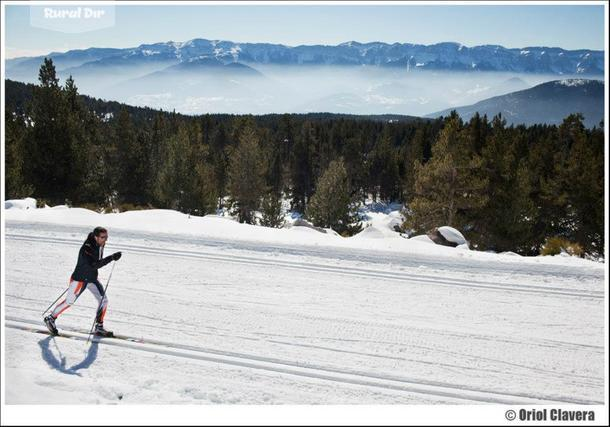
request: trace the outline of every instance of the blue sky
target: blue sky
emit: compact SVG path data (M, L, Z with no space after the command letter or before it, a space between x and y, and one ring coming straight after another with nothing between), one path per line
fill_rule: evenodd
M292 5L254 6L166 5L116 6L116 25L105 29L72 34L30 27L29 6L12 5L6 6L5 45L7 57L38 55L50 52L91 47L132 47L144 43L167 41L184 41L194 38L220 39L241 42L266 42L290 45L309 44L336 44L351 40L366 42L374 41L430 44L447 41L459 42L467 46L486 44L497 44L507 47L545 46L569 49L604 49L604 7L600 5L507 5L418 5L329 6L300 6Z

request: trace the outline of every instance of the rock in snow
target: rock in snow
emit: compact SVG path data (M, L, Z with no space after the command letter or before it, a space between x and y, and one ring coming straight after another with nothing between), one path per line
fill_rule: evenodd
M36 199L32 198L24 198L26 199L10 200L5 200L5 209L36 209Z
M455 245L460 245L467 244L465 237L456 229L448 226L438 227L438 230L444 238L448 241L457 244Z

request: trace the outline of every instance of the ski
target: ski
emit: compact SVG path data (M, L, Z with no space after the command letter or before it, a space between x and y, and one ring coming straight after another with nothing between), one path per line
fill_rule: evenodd
M85 335L89 335L89 332L83 329L75 328L65 328L65 333L61 334L64 332L55 328L57 332L56 334L47 326L45 321L43 325L35 321L8 317L6 319L12 326L22 330L66 338L78 338L72 334ZM148 341L143 338L139 338L118 334L112 332L112 336L102 336L92 333L91 336L96 336L100 338L116 339L138 343L144 343Z

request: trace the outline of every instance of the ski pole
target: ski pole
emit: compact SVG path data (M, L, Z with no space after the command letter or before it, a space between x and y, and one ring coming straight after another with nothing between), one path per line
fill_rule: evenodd
M68 287L52 304L42 313L43 317L45 313L46 314L52 306L54 306L57 301L68 291L69 287Z
M108 287L112 274L113 271L117 261L115 261L112 266L112 268L106 285L104 289L104 292L100 300L100 302L96 311L95 317L88 336L86 344L88 344L92 334L97 318L97 314L99 311L106 295L106 291Z

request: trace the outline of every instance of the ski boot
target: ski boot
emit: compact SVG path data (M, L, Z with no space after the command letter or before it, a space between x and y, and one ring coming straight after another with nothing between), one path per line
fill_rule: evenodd
M95 327L94 328L94 335L104 337L113 337L114 335L112 331L109 331L105 329L104 330L103 323L96 323Z
M55 324L55 318L50 314L43 319L46 326L52 335L56 336L59 335L58 331Z

